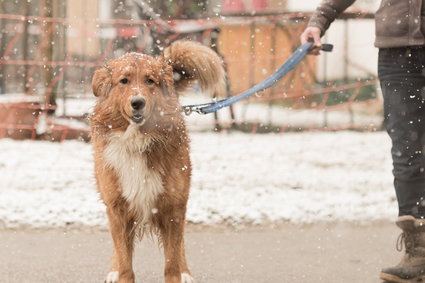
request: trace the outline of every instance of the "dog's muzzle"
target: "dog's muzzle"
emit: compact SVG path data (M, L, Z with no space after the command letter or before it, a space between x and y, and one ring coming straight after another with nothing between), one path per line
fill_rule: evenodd
M131 118L132 121L136 123L141 123L144 119L143 112L144 106L145 108L146 103L145 99L139 95L137 95L131 100L131 104L133 116Z

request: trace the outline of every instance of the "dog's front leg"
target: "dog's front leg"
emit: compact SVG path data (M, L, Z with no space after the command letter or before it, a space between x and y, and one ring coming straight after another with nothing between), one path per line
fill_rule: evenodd
M135 279L132 267L132 261L134 238L135 232L133 228L133 220L128 218L128 215L122 206L107 207L107 213L109 221L110 230L114 244L114 248L111 269L105 281L107 283L134 283Z
M181 218L175 217L166 219L164 225L160 228L161 234L161 239L163 243L165 260L164 270L165 282L168 283L179 283L183 282L192 283L193 280L189 273L184 272L189 272L186 265L183 255L184 251L183 244L184 222L184 218L180 217Z
M183 238L182 237L181 248L181 282L184 283L193 283L195 282L188 267L186 259L185 247L184 240L184 232L182 232Z

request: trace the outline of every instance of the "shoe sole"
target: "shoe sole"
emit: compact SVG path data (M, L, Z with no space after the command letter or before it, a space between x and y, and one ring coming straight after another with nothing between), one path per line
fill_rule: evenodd
M412 283L421 282L425 282L425 275L422 275L414 278L408 279L404 279L400 278L397 276L385 273L381 273L380 275L380 279L384 280L385 282L398 283Z

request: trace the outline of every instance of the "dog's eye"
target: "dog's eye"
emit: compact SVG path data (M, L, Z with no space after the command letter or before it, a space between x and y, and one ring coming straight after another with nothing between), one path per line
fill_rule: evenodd
M155 84L155 81L153 79L149 78L145 80L145 84L147 85L151 85Z
M120 80L120 83L122 84L126 84L130 81L126 78L124 78Z

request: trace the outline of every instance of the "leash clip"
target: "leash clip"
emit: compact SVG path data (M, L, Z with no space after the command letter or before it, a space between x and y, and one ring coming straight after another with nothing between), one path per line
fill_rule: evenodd
M203 105L199 106L195 105L186 105L188 106L183 106L183 110L186 116L188 116L195 112L199 114L206 114L200 109L204 106Z

